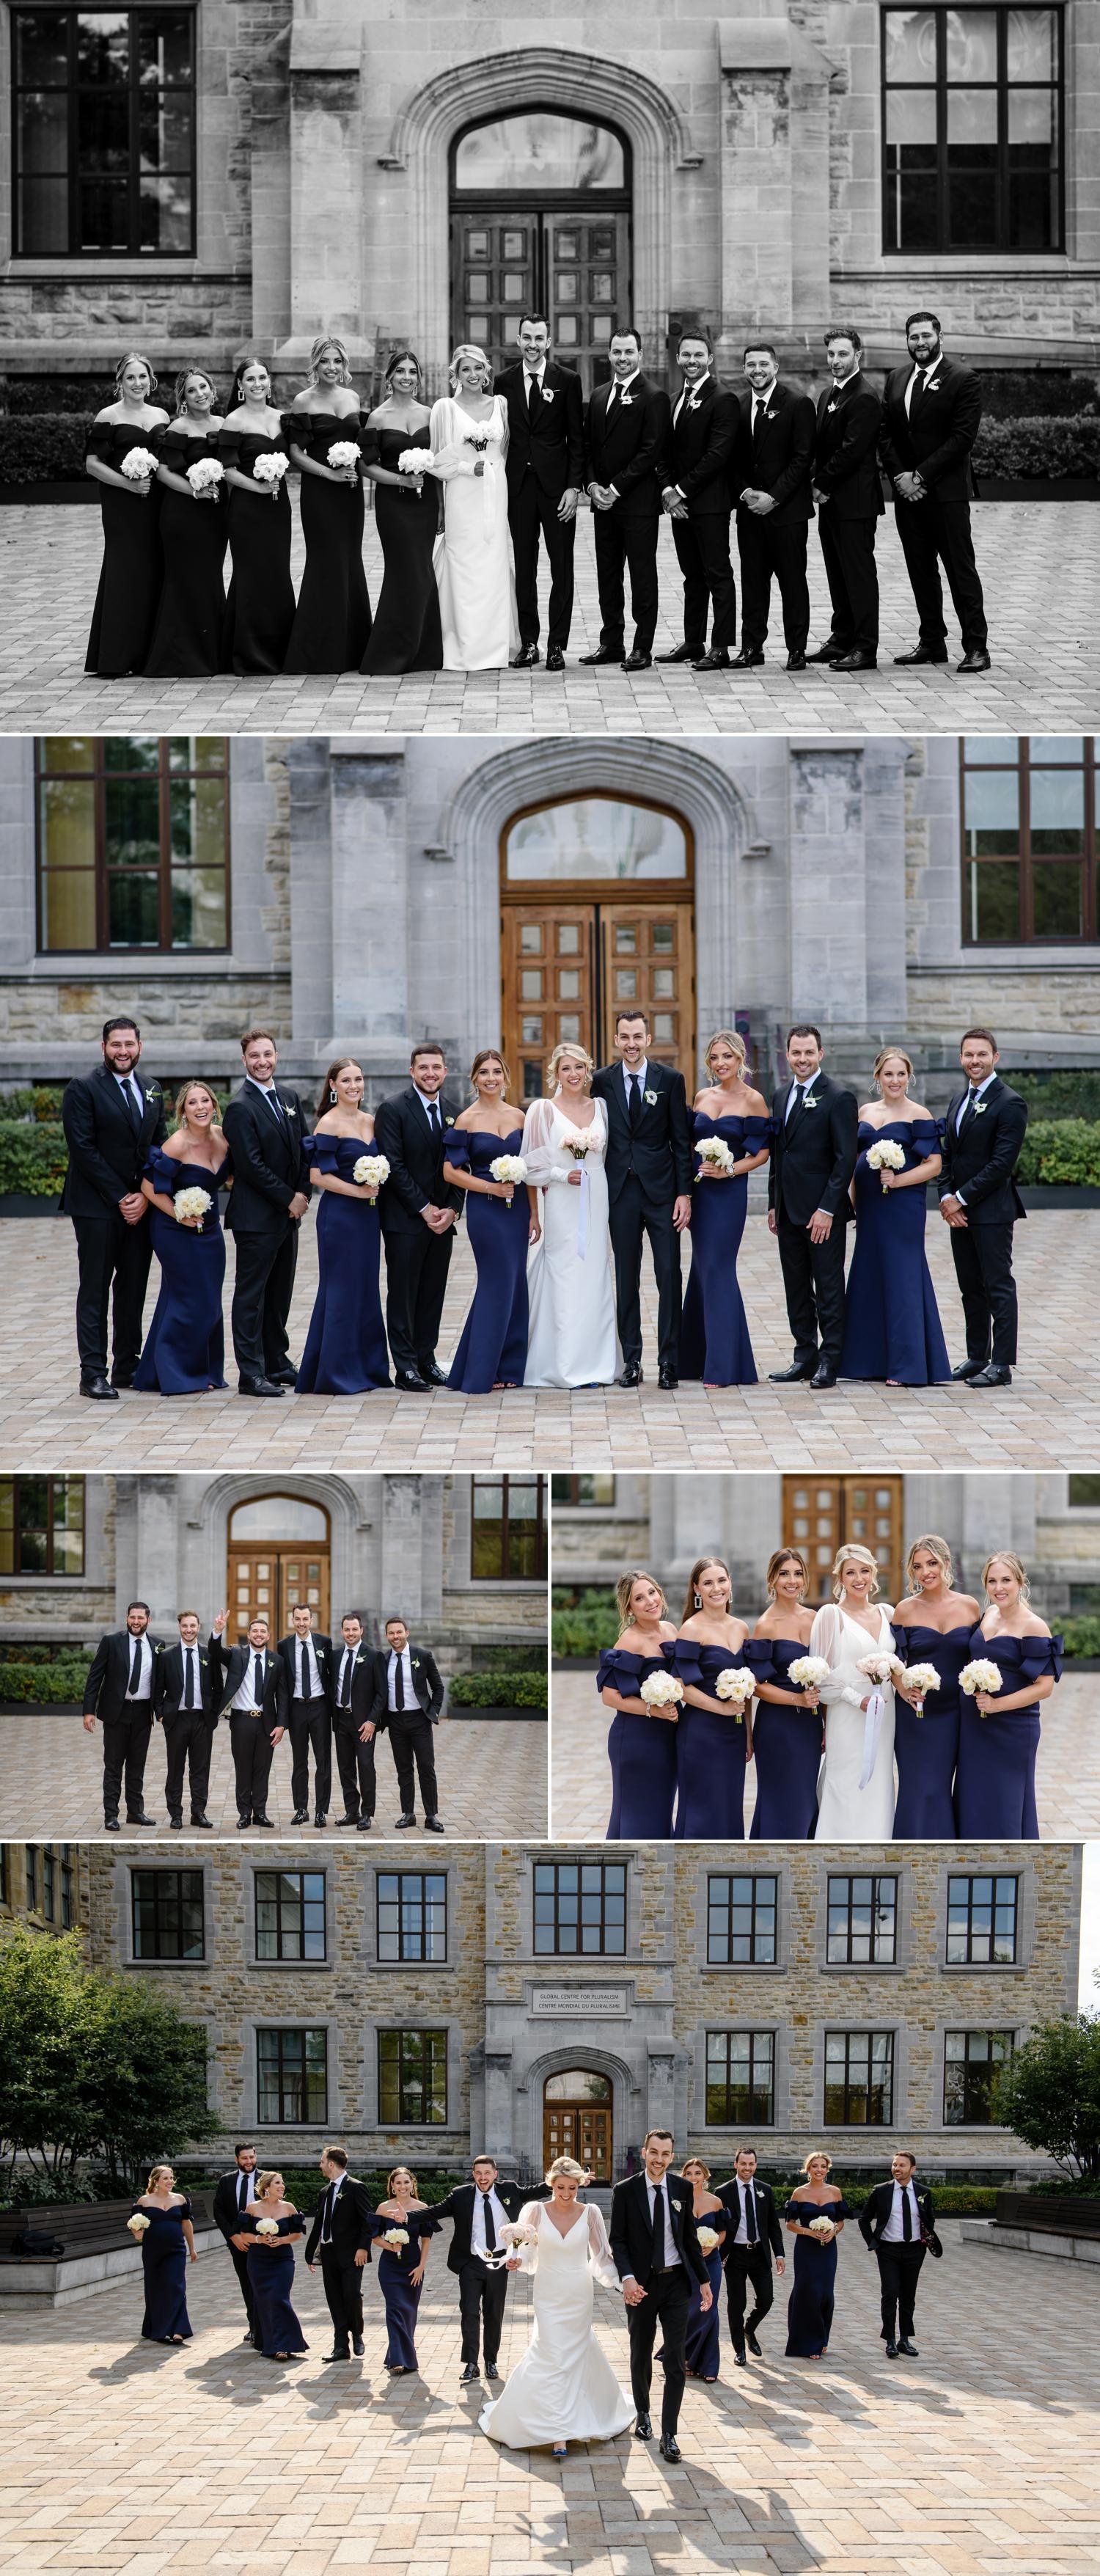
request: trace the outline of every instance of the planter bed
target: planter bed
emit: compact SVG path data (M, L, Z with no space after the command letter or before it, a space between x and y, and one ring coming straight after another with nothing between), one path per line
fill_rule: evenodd
M1100 1208L1100 1186L1032 1183L1020 1186L1020 1195L1025 1207L1036 1211L1075 1208Z
M979 502L1023 501L1028 502L1071 501L1100 501L1100 479L1089 476L1067 476L1062 477L1005 479L979 476Z
M82 1713L82 1702L79 1698L68 1701L40 1701L30 1700L8 1701L0 1696L0 1717L10 1715L29 1716L44 1716L58 1714L70 1715Z
M125 2223L133 2204L129 2201L115 2203L52 2205L0 2213L0 2314L66 2306L115 2286L121 2277L141 2272L141 2246L128 2236ZM203 2253L224 2243L219 2230L213 2226L209 2194L192 2195L196 2253ZM14 2236L23 2226L54 2237L65 2247L62 2255L15 2255L9 2250Z
M998 2191L994 2216L995 2225L1050 2233L1094 2237L1100 2242L1100 2197L1075 2197L1071 2195L1040 2194L1004 2189Z
M89 504L98 502L101 488L91 477L85 481L59 482L0 483L0 506L59 504Z
M546 1723L548 1714L546 1708L520 1707L509 1706L488 1708L461 1705L448 1707L447 1714L448 1721L483 1720L514 1722L532 1721Z
M60 1195L36 1195L26 1191L0 1192L0 1218L39 1218L56 1217L59 1211Z

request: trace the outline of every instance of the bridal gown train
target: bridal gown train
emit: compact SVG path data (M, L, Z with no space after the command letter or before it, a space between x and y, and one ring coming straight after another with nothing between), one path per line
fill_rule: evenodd
M563 1388L613 1382L621 1364L617 1334L605 1164L607 1128L603 1104L597 1100L592 1125L580 1131L563 1112L557 1099L533 1101L526 1115L522 1148L530 1181L539 1184L542 1238L528 1255L529 1325L525 1385ZM575 1168L567 1141L582 1134L588 1143L581 1186L569 1186L569 1175Z
M584 2205L564 2238L546 2214L546 2203L530 2203L521 2210L520 2223L538 2228L538 2244L524 2253L523 2268L534 2273L534 2319L530 2342L499 2398L484 2407L479 2429L509 2447L518 2449L570 2441L610 2441L633 2424L637 2410L596 2339L593 2321L595 2282L618 2293L620 2287L601 2213L595 2205Z
M815 1836L818 1842L890 1839L895 1809L894 1764L894 1690L888 1683L883 1690L884 1707L869 1780L862 1790L859 1784L864 1765L866 1720L859 1703L874 1687L858 1669L859 1659L880 1647L894 1653L890 1605L874 1603L880 1625L878 1639L831 1602L815 1613L808 1652L826 1657L832 1670L820 1693L825 1710L825 1750Z

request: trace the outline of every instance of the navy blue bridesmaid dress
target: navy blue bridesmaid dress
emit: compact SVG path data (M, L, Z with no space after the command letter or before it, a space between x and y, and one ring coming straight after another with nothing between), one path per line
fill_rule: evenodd
M746 1706L738 1713L732 1701L723 1714L682 1705L676 1730L677 1801L674 1838L678 1840L743 1840L746 1760ZM668 1659L681 1683L713 1695L718 1675L726 1669L744 1668L749 1661L744 1650L678 1638L668 1646Z
M1034 1770L1040 1737L1040 1703L1007 1713L982 1716L973 1699L964 1693L961 1698L956 1786L956 1808L959 1838L1039 1839ZM967 1660L988 1659L1001 1667L1003 1692L1013 1695L1046 1674L1061 1678L1063 1643L1061 1636L1016 1638L1008 1634L986 1639L979 1624L971 1635Z
M480 1395L503 1383L523 1385L528 1339L528 1300L527 1273L529 1206L525 1185L518 1184L511 1203L473 1191L464 1192L467 1227L477 1269L475 1294L447 1377L450 1389ZM490 1164L501 1155L517 1155L522 1143L522 1125L502 1138L491 1131L450 1129L445 1158L457 1168L467 1168L480 1179L491 1179Z
M381 1234L377 1205L322 1189L317 1208L318 1288L297 1378L298 1393L356 1394L391 1385L379 1283ZM362 1155L378 1152L377 1146L350 1136L306 1136L303 1148L311 1166L348 1182L354 1178L354 1165Z
M134 1389L170 1396L196 1393L225 1386L222 1294L227 1260L217 1195L232 1168L228 1154L216 1171L174 1159L155 1146L150 1150L143 1174L161 1194L177 1195L183 1188L203 1187L213 1202L199 1230L182 1225L153 1206L149 1211L152 1247L160 1266L162 1285L134 1379Z
M618 1711L612 1715L607 1747L612 1776L612 1805L606 1840L672 1839L677 1782L677 1724L664 1718ZM665 1654L645 1658L617 1646L601 1652L597 1676L597 1691L610 1687L625 1697L637 1696L642 1681L651 1674L670 1670Z
M291 573L292 515L287 476L283 479L273 499L268 488L260 485L254 495L230 484L227 514L228 536L232 569L222 633L222 668L242 676L281 674L295 620L295 598ZM222 427L216 451L224 465L252 478L259 456L277 454L287 458L288 443L284 434Z
M926 1189L883 1190L879 1173L867 1165L867 1151L877 1142L891 1140L903 1146L909 1170L940 1149L940 1135L935 1120L891 1121L876 1129L869 1121L859 1121L855 1189L855 1244L846 1288L845 1327L839 1373L842 1378L925 1386L950 1379L951 1370L925 1250Z
M259 2346L265 2357L275 2357L281 2353L303 2353L309 2348L292 2303L295 2266L294 2243L273 2240L247 2249L246 2264L254 2301ZM303 2219L296 2213L277 2222L280 2239L303 2232ZM252 2212L253 2223L264 2214L262 2206Z
M379 482L373 484L376 525L384 561L384 578L373 626L361 667L366 675L441 670L443 657L440 603L434 568L433 552L439 525L440 487L433 477L425 475L418 497L411 476L407 488ZM387 426L369 427L363 432L362 453L366 462L379 463L387 472L397 472L399 456L417 446L431 453L430 427L425 423L417 431L399 431Z
M419 2367L415 2343L415 2332L423 2284L413 2284L410 2276L420 2263L421 2239L437 2233L436 2224L426 2212L413 2212L399 2221L375 2214L371 2222L373 2235L378 2238L389 2228L400 2224L408 2229L409 2243L395 2252L379 2246L377 2257L377 2273L388 2329L384 2366L388 2369L416 2373Z
M753 1714L753 1748L756 1779L756 1800L750 1831L750 1840L812 1840L818 1814L818 1783L822 1754L823 1706L814 1711L802 1707L793 1697L790 1709L758 1699ZM758 1679L795 1694L799 1687L788 1679L790 1665L810 1651L794 1639L747 1639L743 1656Z
M712 1385L755 1384L757 1374L736 1267L747 1211L747 1174L731 1180L696 1179L692 1195L691 1266L684 1299L680 1347L680 1376L686 1380L703 1380ZM773 1136L772 1122L764 1116L711 1115L692 1111L692 1129L696 1146L705 1137L720 1136L737 1159L760 1152Z
M896 1692L894 1746L898 1778L893 1834L904 1839L951 1840L956 1838L955 1778L958 1754L962 1696L958 1676L973 1654L970 1629L966 1625L941 1633L923 1625L892 1626L895 1650L905 1664L931 1663L940 1674L942 1688L927 1695L922 1717Z
M99 484L104 551L84 669L91 673L111 677L143 672L155 621L162 576L159 520L164 488L154 479L144 500L106 484ZM155 454L159 427L145 431L125 421L99 421L90 428L86 452L118 472L127 453L137 447Z
M835 2236L822 2246L800 2235L793 2238L793 2282L788 2303L786 2357L818 2357L827 2349L834 2313L838 2244ZM842 2198L817 2211L815 2204L790 2200L783 2215L806 2226L814 2215L827 2215L835 2221L847 2219L853 2214Z
M191 2218L191 2202L185 2197L179 2205L163 2210L136 2202L132 2214L146 2217L151 2222L141 2239L145 2303L142 2330L143 2339L164 2343L178 2338L193 2338L186 2303L186 2279L188 2252L182 2221Z
M202 678L217 675L221 669L225 605L223 570L228 538L227 486L223 481L213 499L192 500L162 485L159 521L163 566L163 583L145 667L145 676ZM171 422L155 434L157 460L182 479L190 467L206 459L221 463L217 431L191 436L179 422Z
M372 618L362 551L365 520L363 483L358 476L354 485L329 482L325 477L303 470L300 477L300 508L306 555L298 601L284 666L286 674L326 674L360 670L371 630ZM360 416L357 410L342 418L323 410L283 415L282 427L288 441L318 464L328 465L328 450L338 442L360 443Z

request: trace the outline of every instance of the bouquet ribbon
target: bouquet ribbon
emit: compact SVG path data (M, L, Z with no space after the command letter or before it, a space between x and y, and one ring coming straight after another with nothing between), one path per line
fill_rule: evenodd
M577 1231L577 1258L582 1261L586 1258L588 1240L590 1207L590 1179L586 1164L582 1162L580 1166L580 1177Z
M494 536L496 517L496 476L499 469L498 460L486 451L480 459L484 469L482 478L482 532L485 543L489 544Z
M858 1785L860 1792L868 1785L873 1772L885 1706L885 1701L881 1691L876 1687L871 1690L865 1715L865 1722L862 1765Z

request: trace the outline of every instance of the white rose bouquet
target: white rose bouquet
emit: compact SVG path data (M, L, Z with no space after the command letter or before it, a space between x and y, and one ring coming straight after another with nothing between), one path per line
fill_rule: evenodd
M720 2241L717 2231L713 2228L701 2223L697 2228L697 2238L701 2250L707 2257L717 2249Z
M252 467L252 479L261 485L276 488L283 482L288 471L288 459L279 452L264 452L257 456Z
M353 1167L353 1179L358 1185L366 1187L372 1200L376 1197L378 1190L390 1176L390 1166L387 1156L375 1154L365 1154L358 1157Z
M216 494L224 479L224 470L220 461L211 457L202 457L186 469L186 478L196 498L208 493Z
M661 1714L683 1703L684 1693L682 1684L675 1675L664 1671L651 1673L640 1684L639 1695L650 1711L655 1714Z
M151 2222L149 2216L136 2211L126 2222L128 2230L139 2242L150 2226Z
M257 2234L265 2238L273 2238L278 2236L278 2222L269 2215L258 2219L255 2223L255 2229Z
M835 2223L823 2213L808 2222L808 2232L822 2244L827 2244L836 2234Z
M739 1722L743 1721L745 1706L752 1696L755 1688L755 1681L752 1672L744 1667L726 1667L717 1676L714 1686L715 1697L732 1706L733 1714Z
M156 474L158 465L157 457L147 448L135 447L128 451L122 461L119 469L124 479L134 482L145 481Z
M579 1134L566 1140L564 1148L571 1156L575 1163L579 1165L583 1164L590 1150L588 1138Z
M327 463L334 471L344 471L358 467L360 453L358 443L353 440L336 440L327 452Z
M173 1203L175 1219L179 1223L201 1222L212 1208L213 1201L210 1193L199 1185L187 1187L175 1194Z
M401 475L420 476L429 468L431 451L420 448L412 448L401 453L397 461L397 470Z
M831 1669L826 1658L808 1654L794 1659L788 1668L788 1678L798 1689L816 1692L828 1678Z
M902 1171L905 1167L905 1150L896 1140L882 1139L869 1148L866 1157L868 1168L881 1174L885 1171Z
M891 1651L880 1648L857 1660L857 1669L881 1689L891 1683L905 1669L900 1659Z
M969 1696L986 1695L995 1696L1002 1689L1003 1677L999 1667L992 1659L978 1658L968 1663L963 1669L959 1677L961 1689Z
M409 2230L395 2223L386 2229L381 2238L382 2247L399 2252L409 2243Z
M930 1662L918 1662L907 1667L905 1677L910 1688L916 1693L915 1710L918 1716L923 1715L923 1703L929 1693L941 1688L941 1675Z
M511 1204L514 1188L527 1180L528 1166L523 1156L505 1154L494 1158L490 1165L490 1174L494 1180L508 1189L508 1204Z
M714 1172L726 1176L733 1171L736 1158L726 1140L716 1136L703 1138L696 1148L700 1162Z

